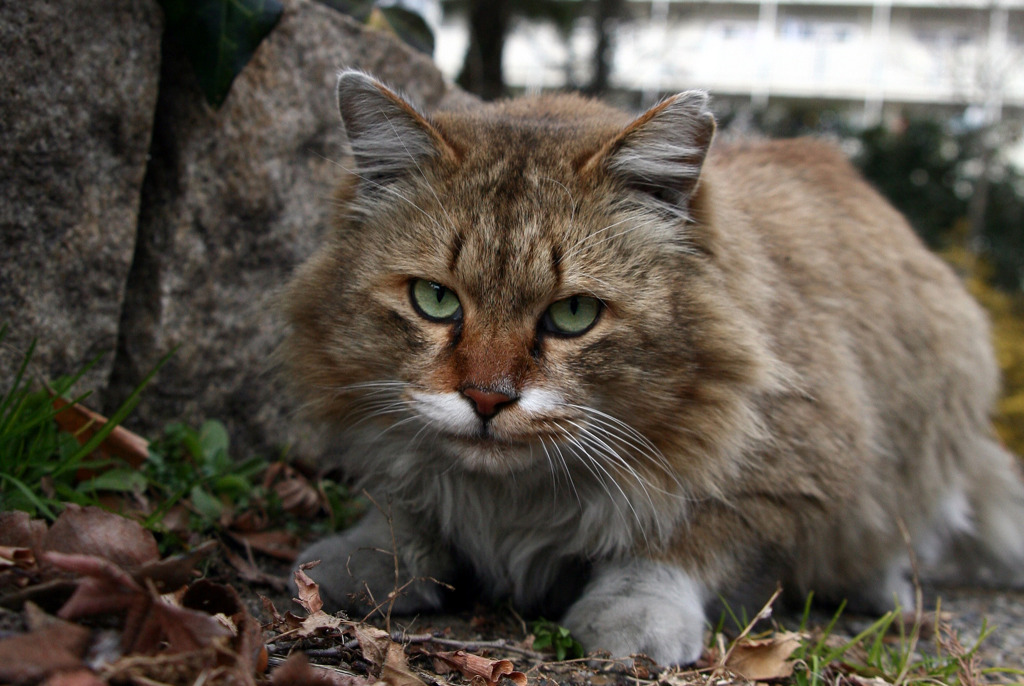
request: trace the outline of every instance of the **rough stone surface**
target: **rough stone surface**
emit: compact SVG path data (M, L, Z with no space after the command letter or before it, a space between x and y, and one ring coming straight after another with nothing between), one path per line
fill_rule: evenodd
M308 0L286 0L284 16L236 80L224 105L217 111L207 106L184 59L171 42L165 42L162 78L150 167L144 190L137 251L122 318L118 354L108 400L108 409L126 394L167 350L179 349L144 395L132 424L150 433L172 419L195 423L209 417L226 421L240 457L255 448L269 458L268 447L295 441L297 429L275 384L271 358L284 333L273 300L295 266L309 255L320 240L331 211L330 197L341 172L343 138L334 93L337 70L352 66L376 74L427 107L436 106L449 91L434 63L391 35L366 28L322 4Z
M45 377L77 371L85 362L115 347L120 309L135 240L136 218L157 93L162 16L155 0L0 0L0 54L4 54L0 80L0 319L11 327L0 351L0 392L4 391L31 338L39 338L32 375ZM102 389L114 358L107 354L83 381L81 388Z

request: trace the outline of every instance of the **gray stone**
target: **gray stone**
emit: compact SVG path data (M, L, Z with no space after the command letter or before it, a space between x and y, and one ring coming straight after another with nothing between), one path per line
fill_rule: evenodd
M108 408L126 395L165 351L178 350L145 394L131 425L150 433L170 421L198 422L209 417L226 421L239 457L254 449L268 456L267 447L297 439L286 401L275 384L272 356L284 333L273 300L293 269L314 250L329 220L332 192L341 175L343 137L333 91L339 68L357 67L376 74L427 107L435 106L450 92L433 63L391 35L365 28L327 6L308 0L286 0L284 16L236 80L224 105L216 111L205 104L189 67L172 43L165 44L161 92L139 227L139 241L122 318L117 364L111 381Z
M162 15L154 0L0 0L0 54L4 55L0 79L0 319L11 327L0 351L0 392L7 389L12 373L32 338L39 338L32 375L46 377L77 371L87 360L114 349L121 304L135 240L136 218L157 93ZM105 355L79 387L102 389L111 368L113 355Z

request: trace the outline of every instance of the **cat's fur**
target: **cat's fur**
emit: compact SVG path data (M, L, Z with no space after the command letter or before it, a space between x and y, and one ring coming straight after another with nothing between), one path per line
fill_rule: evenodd
M919 554L931 560L950 544L972 552L967 576L984 569L1014 583L1013 566L1024 558L1022 490L1013 457L994 441L988 420L998 380L985 317L950 269L923 247L902 217L862 180L836 149L808 140L710 146L715 126L703 93L676 94L636 119L594 101L564 94L527 98L425 116L367 75L349 70L340 76L339 101L356 168L337 196L341 212L325 247L297 274L288 291L290 374L312 413L341 430L346 447L340 463L381 505L352 530L314 545L302 557L324 561L311 571L330 607L364 608L396 588L393 549L399 560L399 613L437 609L444 595L439 584L469 571L484 595L509 597L528 610L568 609L562 620L587 647L624 655L641 651L663 663L693 661L700 653L706 606L721 597L759 603L780 579L792 593L851 600L873 609L912 602L904 527ZM541 325L549 304L576 294L596 295L605 305L594 327L579 337L556 337ZM428 322L410 303L410 280L425 279L453 289L462 303L462 319L453 323ZM471 388L514 398L486 422L474 409Z

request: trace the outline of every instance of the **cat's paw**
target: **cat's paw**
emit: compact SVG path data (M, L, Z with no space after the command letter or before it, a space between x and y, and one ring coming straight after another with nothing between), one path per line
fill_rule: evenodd
M642 653L662 665L680 665L693 663L701 656L704 645L705 614L703 604L703 588L683 570L668 564L644 560L608 565L599 569L579 600L571 607L562 622L588 651L604 650L618 658Z
M443 599L442 587L432 579L443 577L443 560L407 540L397 555L392 549L391 533L383 517L370 513L364 520L343 534L322 539L300 553L298 563L320 560L319 564L305 571L319 586L320 595L328 612L343 610L359 613L367 613L376 610L401 614L440 610Z

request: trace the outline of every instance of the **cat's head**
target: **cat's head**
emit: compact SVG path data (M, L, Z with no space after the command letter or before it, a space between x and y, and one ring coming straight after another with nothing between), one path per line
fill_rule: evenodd
M749 357L713 339L735 335L714 311L714 284L701 282L713 249L695 228L701 223L701 171L715 128L704 93L691 92L670 97L636 119L587 99L566 95L516 100L428 117L369 76L350 70L339 77L339 104L354 159L352 175L339 194L340 217L326 247L300 271L289 291L291 373L316 414L346 428L361 427L391 439L429 445L472 471L499 472L578 465L612 474L628 469L665 470L663 453L702 430L703 415L715 415L715 393L705 383L708 375L737 382L751 374Z

